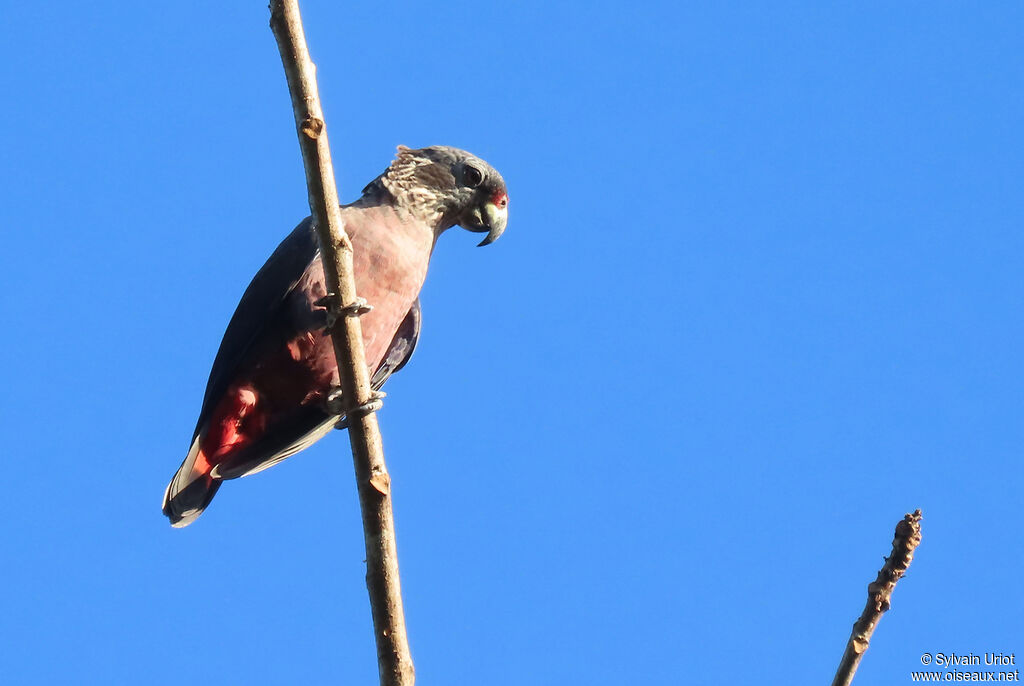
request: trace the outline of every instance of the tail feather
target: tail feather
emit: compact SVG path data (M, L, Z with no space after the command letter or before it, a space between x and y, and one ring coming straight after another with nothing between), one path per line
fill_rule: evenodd
M197 435L187 456L166 489L163 501L163 512L169 519L172 526L178 528L186 526L192 522L202 513L212 500L220 486L221 480L210 476L210 466L200 450L201 435Z

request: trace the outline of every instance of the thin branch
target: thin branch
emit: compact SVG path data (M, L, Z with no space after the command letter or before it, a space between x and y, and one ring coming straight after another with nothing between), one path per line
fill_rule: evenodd
M831 686L849 686L863 656L869 645L870 639L883 613L889 609L891 596L897 582L903 577L913 558L914 551L921 541L921 510L917 509L914 513L906 515L897 525L891 553L887 558L875 581L869 584L867 603L860 617L855 623L834 680Z
M270 0L271 27L279 47L289 87L306 175L310 205L320 244L327 291L338 295L341 307L352 314L337 317L331 331L340 377L342 393L351 408L371 403L373 397L365 357L360 323L353 307L357 302L354 279L352 247L343 227L325 123L319 99L314 66L308 52L297 0ZM414 682L414 670L408 645L402 605L396 542L390 495L390 480L385 464L376 416L371 412L361 412L349 417L349 431L362 514L366 550L367 580L376 641L381 686L411 686Z

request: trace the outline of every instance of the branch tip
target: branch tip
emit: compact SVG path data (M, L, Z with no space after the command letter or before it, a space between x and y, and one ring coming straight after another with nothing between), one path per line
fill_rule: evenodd
M864 654L869 646L871 637L883 613L891 608L891 596L897 582L904 576L913 558L914 551L921 541L921 510L917 509L912 513L906 514L896 527L890 555L886 557L883 566L879 571L875 580L869 583L867 603L861 615L853 625L853 629L834 679L831 686L849 686Z

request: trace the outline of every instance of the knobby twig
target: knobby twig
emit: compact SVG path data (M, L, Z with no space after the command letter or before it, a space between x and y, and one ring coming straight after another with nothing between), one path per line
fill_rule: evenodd
M343 395L354 408L373 401L370 379L366 364L360 323L357 315L352 246L343 227L325 123L319 99L314 66L308 52L297 0L270 0L271 28L278 44L288 82L306 175L310 205L320 244L327 291L339 295L341 309L350 315L337 317L331 329ZM414 683L414 670L408 645L402 605L395 533L390 496L390 480L383 457L382 444L376 417L372 412L358 412L349 417L349 433L356 473L366 549L367 581L376 641L381 686L409 686Z
M867 603L860 617L855 623L834 680L831 686L849 686L863 656L869 645L870 639L883 613L889 609L891 596L896 584L907 570L913 558L914 551L921 541L921 510L917 509L914 513L906 515L897 525L891 553L887 558L875 581L869 584Z

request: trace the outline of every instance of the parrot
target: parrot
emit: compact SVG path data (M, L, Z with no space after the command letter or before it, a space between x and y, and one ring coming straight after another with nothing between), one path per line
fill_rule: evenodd
M189 450L166 489L162 509L174 528L188 526L206 509L224 481L255 474L307 448L346 421L338 409L339 374L328 328L327 292L313 218L307 217L283 240L249 284L231 318L214 359ZM444 145L413 149L401 145L389 167L365 187L359 200L341 207L342 222L352 244L356 292L370 307L360 316L366 361L374 392L407 363L417 344L421 323L419 296L437 238L456 224L475 233L486 233L479 246L491 244L505 232L508 214L508 194L504 178L486 162L466 151Z

